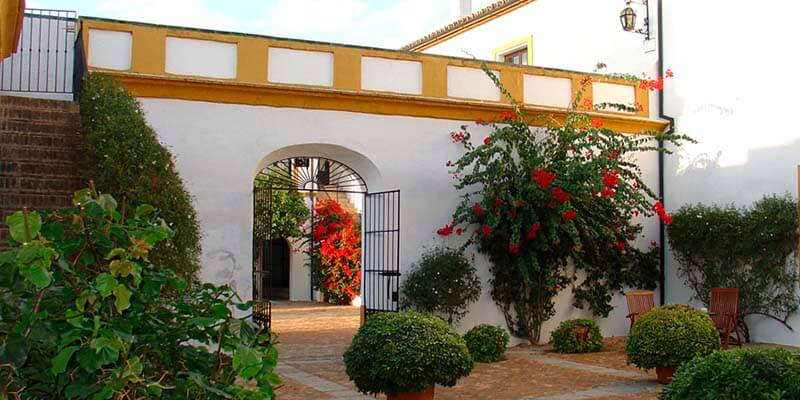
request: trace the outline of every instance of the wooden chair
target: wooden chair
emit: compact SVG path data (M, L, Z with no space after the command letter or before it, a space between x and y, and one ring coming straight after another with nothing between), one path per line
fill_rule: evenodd
M739 347L743 346L740 334L740 329L738 325L739 307L739 288L711 288L711 300L709 306L709 315L714 321L720 336L723 346L726 348L730 345L734 334L736 335L736 340L735 344Z
M654 300L654 292L652 291L633 290L625 293L628 307L629 313L626 317L630 319L631 323L630 327L632 328L637 319L655 307Z

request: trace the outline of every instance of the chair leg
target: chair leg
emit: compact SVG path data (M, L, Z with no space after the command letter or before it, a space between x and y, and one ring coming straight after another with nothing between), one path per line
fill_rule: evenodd
M738 326L735 329L736 336L737 340L738 347L740 348L743 346L743 342L741 338Z

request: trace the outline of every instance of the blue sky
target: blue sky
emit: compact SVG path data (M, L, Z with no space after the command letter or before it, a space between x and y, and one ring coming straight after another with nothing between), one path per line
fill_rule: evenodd
M388 48L396 48L408 43L448 23L457 18L457 0L113 0L27 0L27 8L48 8L76 10L81 15L230 31L253 33L284 37L333 42ZM489 4L492 0L473 0L474 9Z

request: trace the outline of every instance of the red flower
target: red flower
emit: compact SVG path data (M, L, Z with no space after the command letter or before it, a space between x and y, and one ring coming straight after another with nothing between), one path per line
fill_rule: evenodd
M484 120L483 122L482 118L478 118L475 120L475 124L478 125L482 125L484 124Z
M463 230L462 228L461 228L457 228L456 231L456 235L460 236L461 234L462 236Z
M498 208L498 207L502 206L503 202L503 200L499 199L494 199L493 202L493 206L494 208Z
M547 207L553 209L555 209L557 205L556 204L555 202L552 202L548 203Z
M616 246L621 251L625 250L626 245L625 242L621 241L619 242L618 242Z
M597 128L602 128L604 125L604 121L601 119L597 118L593 118L592 117L591 122L592 127Z
M485 137L483 141L484 145L489 145L491 142L491 138L492 137L489 136Z
M453 232L453 228L450 224L446 225L437 230L437 234L439 234L441 236L448 236Z
M616 193L614 189L606 187L600 192L600 196L603 198L609 198L614 197L615 193Z
M531 180L542 188L545 189L549 188L555 178L555 175L549 172L542 169L535 169L531 171Z
M618 150L611 150L607 155L607 157L610 161L619 157L620 151Z
M463 141L465 137L465 133L463 132L457 132L453 131L455 132L451 132L451 139L453 143L457 143Z
M576 211L572 210L568 210L562 214L562 219L566 221L569 221L574 219L578 216L577 215Z
M500 114L499 113L498 119L505 120L511 120L515 118L515 113L511 111L507 111L509 112L504 112Z
M667 69L665 72L666 77L668 78L672 78L674 75L673 71L671 69Z
M531 240L535 239L538 235L538 232L543 228L538 224L533 224L530 228L527 234L527 240Z
M654 241L650 241L652 242L650 243L651 247L657 247L657 243L654 239Z
M452 161L450 160L448 160L446 164L447 167L448 165L448 167L453 165Z
M590 109L593 108L593 102L591 98L585 98L582 104L584 108Z
M657 201L653 206L653 210L659 217L662 222L666 224L671 224L673 220L672 216L668 215L661 201Z
M564 203L570 200L571 196L570 193L567 192L560 188L556 188L551 191L551 195L554 199L560 203Z
M592 81L590 76L587 76L583 78L580 83L581 86L585 86L586 85Z
M476 215L476 216L481 217L485 214L484 213L479 203L475 203L473 207L473 210Z
M483 225L480 229L480 232L483 237L487 238L491 235L492 231L492 229L491 227L487 225Z
M602 180L604 185L608 188L612 188L617 186L619 179L619 175L617 171L613 170L606 170L603 174L603 178Z
M670 225L673 221L673 217L669 215L663 215L665 216L661 216L661 221L665 224Z
M515 254L519 252L520 246L516 243L510 243L508 247L508 250L510 254Z

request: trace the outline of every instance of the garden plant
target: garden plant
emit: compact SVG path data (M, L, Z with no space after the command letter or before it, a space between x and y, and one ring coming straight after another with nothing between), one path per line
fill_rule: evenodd
M635 135L622 134L606 127L604 119L592 117L588 112L598 108L612 108L618 111L636 111L635 105L593 104L592 99L581 97L594 78L588 75L582 82L570 111L562 121L549 118L527 118L523 109L501 85L498 78L487 69L487 73L512 103L512 109L496 117L494 121L476 121L477 126L490 126L492 133L476 139L467 125L451 134L452 141L465 150L458 160L446 162L463 196L449 223L438 229L439 236L464 235L468 237L464 246L475 244L491 261L491 295L503 312L511 334L539 343L542 324L554 314L554 298L560 291L572 286L576 306L590 308L596 315L607 316L610 312L612 295L627 287L654 289L658 275L658 250L654 245L644 252L631 244L643 231L634 217L655 215L667 224L671 218L655 194L645 183L634 157L644 151L666 151L660 142L676 146L689 138L681 135L658 132L645 132ZM532 128L537 123L544 128Z
M464 335L464 339L471 355L474 361L486 363L495 362L502 360L509 342L510 338L507 332L501 327L485 324L481 324L472 328Z
M155 252L167 248L158 245L173 238L173 231L161 216L163 212L143 203L127 213L112 196L89 189L74 193L74 209L44 213L21 211L6 217L14 247L0 256L0 398L19 399L253 399L274 398L273 389L280 381L273 372L278 356L268 336L249 321L250 304L241 302L231 287L191 282L156 262Z
M360 294L361 278L361 231L358 223L352 214L346 210L342 206L335 198L317 200L314 205L310 235L313 243L307 246L311 262L312 280L315 289L320 290L326 302L337 304L349 304Z
M663 383L678 366L695 358L705 356L720 348L720 338L713 321L707 314L688 305L682 304L670 304L656 308L641 316L633 326L629 335L626 347L628 362L646 370L656 368L659 373L659 380Z
M598 352L604 349L603 335L601 335L599 326L595 321L586 319L575 319L563 321L559 326L551 335L551 342L555 351L562 353L575 353Z
M760 315L774 319L791 330L789 319L798 309L800 298L798 291L797 253L798 231L797 202L789 196L766 196L748 208L698 204L681 207L673 216L674 220L668 231L670 244L678 262L678 272L694 293L694 298L709 306L711 289L719 287L739 288L739 324L748 340L750 336L745 317L749 315Z
M115 195L121 204L119 211L130 216L139 204L148 204L162 211L160 215L174 233L172 240L159 242L151 256L154 263L174 270L191 281L199 268L200 244L200 231L191 197L176 170L171 153L159 142L155 132L147 125L142 108L137 100L109 76L101 73L90 73L85 79L80 98L80 108L85 148L81 151L82 176L95 182L97 190Z
M430 392L433 385L454 386L459 379L468 375L474 366L465 342L457 332L445 322L437 317L412 311L400 313L381 313L371 316L361 327L344 355L347 374L361 392L368 394L377 394L382 393L393 396L411 392Z
M254 207L254 232L269 232L269 236L260 239L299 238L303 236L301 225L309 219L310 211L304 200L303 196L296 189L270 189L270 202L255 202ZM257 189L266 189L270 187L274 178L265 174L258 174L253 185ZM264 229L269 222L269 230Z
M681 366L677 371L673 380L661 393L660 400L714 400L718 399L735 400L781 400L800 399L800 354L785 349L775 348L746 348L716 352L704 358L697 358Z
M435 247L424 252L403 281L401 288L402 308L410 308L420 311L434 314L444 319L451 325L456 324L466 315L469 305L479 298L481 291L481 285L472 261L464 255L462 250L444 247Z

